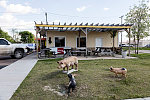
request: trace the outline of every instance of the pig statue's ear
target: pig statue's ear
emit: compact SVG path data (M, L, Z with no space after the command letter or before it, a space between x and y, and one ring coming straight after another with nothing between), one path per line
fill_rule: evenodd
M114 68L112 66L109 68Z
M112 70L112 68L108 68L111 70Z
M59 64L63 64L64 63L60 61L56 62Z

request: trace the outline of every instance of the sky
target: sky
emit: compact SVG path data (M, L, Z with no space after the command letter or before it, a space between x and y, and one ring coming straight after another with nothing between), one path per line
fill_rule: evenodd
M77 23L79 24L83 22L83 23L87 23L92 24L90 23L98 24L96 23L113 24L120 24L121 22L121 18L118 18L123 15L123 24L125 16L133 6L134 5L139 3L139 0L0 0L0 27L5 31L12 35L12 29L17 29L15 30L19 32L22 31L29 31L35 34L35 32L34 28L35 24L34 22L35 20L37 24L39 23L40 25L41 22L46 23L45 11L46 12L47 12L48 19L48 23L51 24L54 22L56 24L61 23L59 24L64 24L65 22L68 24L72 23L73 24ZM123 41L127 40L125 39L127 38L123 38ZM127 34L123 34L123 37L126 35Z

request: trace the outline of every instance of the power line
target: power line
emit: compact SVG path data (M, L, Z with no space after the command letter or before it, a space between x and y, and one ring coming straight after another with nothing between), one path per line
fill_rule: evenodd
M87 18L106 18L115 17L119 17L117 16L106 16L108 17L104 16L103 17L101 16L95 16L91 17L87 16L74 16L70 15L60 14L50 12L46 12L53 15L63 16L70 17L74 17Z
M50 12L46 12L49 14L59 16L69 17L73 17L86 18L106 18L119 17L117 16L95 16L91 17L87 16L75 16L63 14L54 13ZM42 11L41 12L35 13L29 13L27 14L34 15L41 15L42 13L46 13ZM0 12L1 13L15 13L13 14L17 13L16 14L18 13L19 14L19 12ZM20 14L20 15L24 16L24 14Z

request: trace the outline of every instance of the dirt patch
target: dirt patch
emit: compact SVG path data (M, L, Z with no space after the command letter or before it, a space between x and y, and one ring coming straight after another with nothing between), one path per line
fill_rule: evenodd
M65 96L66 94L66 92L63 88L62 90L62 86L61 88L58 84L58 89L61 89L61 91L62 92L56 91L56 90L51 88L51 86L44 86L43 89L45 91L50 91L60 96Z

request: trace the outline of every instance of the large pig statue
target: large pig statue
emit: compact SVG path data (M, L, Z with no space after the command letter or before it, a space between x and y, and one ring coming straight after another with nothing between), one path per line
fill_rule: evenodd
M69 67L72 66L72 70L74 65L76 66L75 69L76 70L78 70L78 58L75 56L71 56L69 57L68 57L64 59L57 62L59 64L58 69L63 68L64 71L66 67L67 69L67 73L69 71Z

